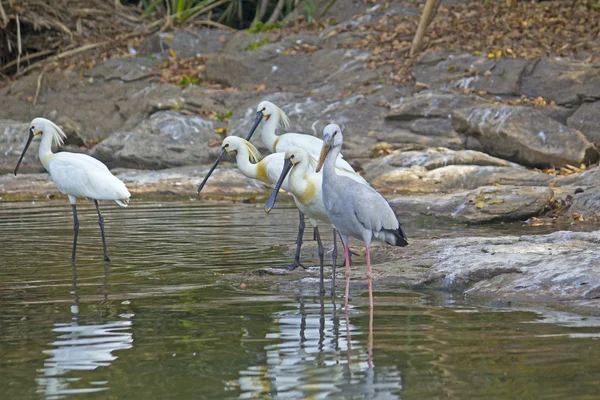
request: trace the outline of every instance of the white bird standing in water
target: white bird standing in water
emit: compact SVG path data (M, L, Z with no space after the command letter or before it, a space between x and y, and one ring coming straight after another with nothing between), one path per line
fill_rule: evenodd
M372 275L370 257L370 246L372 239L384 241L392 245L404 247L408 245L407 238L395 214L383 196L371 187L357 182L349 178L336 173L335 162L344 142L340 126L331 123L324 128L323 146L320 155L317 172L323 167L323 177L322 184L323 200L328 217L335 228L340 232L344 246L346 261L346 280L345 307L348 308L348 303L350 272L350 266L348 254L348 237L352 236L363 241L366 247L367 275L369 291L369 306L373 310Z
M271 154L263 158L256 147L242 138L235 136L229 136L223 140L220 154L200 185L197 191L199 195L210 176L225 155L231 153L235 153L237 167L246 177L259 180L266 183L273 184L276 182L283 168L284 162L284 153L278 153ZM288 269L293 270L299 266L305 268L300 262L300 253L304 228L304 216L301 209L302 205L296 202L300 213L300 222L298 235L296 245L296 251L293 264L283 267ZM284 190L289 191L287 178L281 186Z
M285 160L281 174L273 191L265 206L265 210L268 214L273 207L280 189L286 181L289 188L288 192L292 193L296 202L302 204L302 210L309 218L314 229L314 236L318 245L318 253L320 260L320 293L325 294L323 278L323 260L324 252L318 228L318 221L331 224L324 205L322 187L323 174L315 172L317 162L303 149L297 146L292 146L285 154ZM334 241L334 248L332 253L333 265L331 289L331 295L334 295L337 252L336 239L337 232L334 227L333 237ZM339 174L361 184L368 185L364 178L357 174L338 169Z
M71 262L75 261L77 241L79 226L76 209L76 197L84 197L94 200L99 219L105 261L110 261L107 250L104 229L104 221L98 205L98 200L111 200L124 207L127 206L130 194L124 183L113 175L103 163L87 155L66 152L52 153L52 144L59 146L63 144L63 139L67 136L58 126L49 120L42 118L36 118L30 122L29 137L14 172L16 177L20 165L29 146L34 137L38 135L42 136L38 153L41 163L50 174L60 192L68 195L72 208L74 220L74 235Z
M275 134L280 124L283 129L288 129L290 122L284 111L269 101L262 101L257 107L256 119L251 129L246 138L249 141L258 126L264 117L265 121L262 130L262 141L267 148L274 153L284 153L291 149L294 145L303 149L316 159L319 155L323 142L321 139L311 135L296 133L286 133L279 135ZM355 172L348 162L347 163L339 153L335 164L337 168L350 172Z

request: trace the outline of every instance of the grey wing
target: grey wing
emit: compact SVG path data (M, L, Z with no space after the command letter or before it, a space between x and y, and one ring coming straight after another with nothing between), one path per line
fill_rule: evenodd
M378 232L383 229L390 230L397 230L399 226L398 220L393 210L381 194L371 187L352 181L351 187L353 192L353 205L355 214L360 223L367 229Z

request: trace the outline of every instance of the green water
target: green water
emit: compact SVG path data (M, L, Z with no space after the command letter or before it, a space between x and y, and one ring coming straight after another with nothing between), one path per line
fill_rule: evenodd
M204 204L197 201L137 202L126 208L103 204L111 263L104 263L93 204L81 202L78 259L75 268L68 262L71 249L71 217L69 203L63 200L0 204L0 399L142 399L255 398L486 399L597 399L600 392L600 318L569 313L497 304L471 304L450 293L409 291L402 288L375 287L375 312L371 346L369 338L369 313L363 286L354 287L349 314L340 309L343 299L319 298L312 289L272 290L269 279L249 281L245 289L222 275L290 261L276 246L295 240L296 212L278 208L267 217L258 204ZM411 237L463 235L466 229L484 235L515 232L530 234L544 231L512 224L489 227L439 226L423 220L405 222Z

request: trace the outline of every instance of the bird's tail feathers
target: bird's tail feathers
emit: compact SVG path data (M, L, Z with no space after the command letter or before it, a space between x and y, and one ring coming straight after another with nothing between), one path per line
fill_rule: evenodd
M400 224L397 230L387 230L383 231L384 235L384 239L389 245L404 247L408 245L407 237Z
M114 201L119 205L123 207L127 207L128 205L129 199L119 199Z

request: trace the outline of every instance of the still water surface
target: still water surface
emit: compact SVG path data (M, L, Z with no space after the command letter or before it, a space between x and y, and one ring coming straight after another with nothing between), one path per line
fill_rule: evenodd
M370 338L368 302L358 293L348 314L339 308L344 299L319 298L312 292L270 290L269 281L243 289L222 278L223 274L290 262L276 247L295 240L296 212L277 208L267 218L259 204L203 204L193 201L151 201L134 203L127 209L104 204L109 253L114 262L104 264L93 203L80 203L80 239L76 267L69 263L72 233L70 208L67 201L43 201L35 203L0 203L0 399L118 399L256 398L484 399L597 399L600 392L600 318L561 312L495 304L469 303L450 293L408 291L401 288L375 288L374 329ZM511 233L535 234L543 231L517 225L474 227L430 225L425 220L405 222L410 236L463 235L466 228L483 235Z

